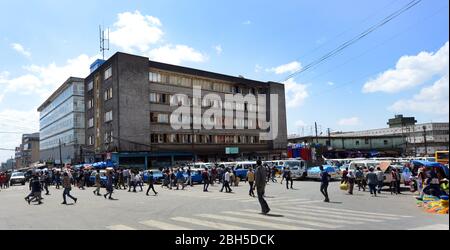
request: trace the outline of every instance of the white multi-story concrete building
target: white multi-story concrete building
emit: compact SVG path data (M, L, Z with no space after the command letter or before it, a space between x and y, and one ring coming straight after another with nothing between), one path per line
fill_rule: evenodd
M84 100L84 79L71 77L54 92L38 109L40 113L40 161L53 162L60 165L61 159L63 163L72 163L85 160L82 157L81 146L85 144L85 130L84 113L85 109Z

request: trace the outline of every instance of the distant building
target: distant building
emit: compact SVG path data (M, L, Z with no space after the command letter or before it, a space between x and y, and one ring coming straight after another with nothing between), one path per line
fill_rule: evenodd
M40 145L40 160L60 164L60 159L65 163L71 163L84 162L82 155L82 147L85 141L85 127L84 112L85 108L84 97L84 79L80 78L70 77L37 109L40 114L40 134L41 138ZM60 153L60 144L61 146L61 156Z
M39 161L39 139L40 141L39 133L34 133L32 134L26 134L22 135L22 142L20 146L16 147L15 156L16 167L17 169L29 167L31 164Z
M11 170L16 168L16 164L15 159L8 159L6 162L2 163L1 164L0 168L0 172L5 172L3 171Z
M396 128L403 127L414 126L417 122L414 117L405 117L402 115L396 115L395 118L389 120L387 124L389 125L389 128Z
M336 150L383 150L396 151L401 155L417 156L426 155L433 155L436 151L449 150L449 123L432 123L416 124L415 117L404 117L398 114L394 119L390 119L388 123L390 127L386 128L359 131L345 132L339 132L331 133L330 136L318 136L319 144L326 145ZM316 137L312 136L305 137L293 136L289 136L289 142L294 143L307 141L312 143L316 142Z

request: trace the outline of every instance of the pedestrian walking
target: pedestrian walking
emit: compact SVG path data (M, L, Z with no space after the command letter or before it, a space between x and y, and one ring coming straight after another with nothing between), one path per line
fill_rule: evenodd
M46 192L45 195L50 195L49 190L50 189L48 189L51 183L51 178L49 172L46 171L43 176L43 185Z
M277 183L276 175L277 171L277 169L273 166L272 168L268 168L270 169L268 170L272 172L271 177L271 179L273 183Z
M149 196L149 191L152 190L156 196L159 193L155 191L154 186L154 182L153 171L149 171L148 179L147 183L148 181L148 188L146 192L146 195Z
M362 188L364 192L365 191L365 187L363 185L364 174L362 169L359 167L358 167L355 173L356 183L358 186L358 191L361 191Z
M91 186L90 183L90 175L91 175L90 171L86 170L84 172L84 185L85 187L89 187Z
M183 186L182 187L182 190L184 190L185 186L184 181L184 177L183 172L179 169L178 168L176 175L176 186L178 191L179 189L179 185Z
M123 172L124 185L125 189L129 187L130 185L130 171L129 169L125 169L121 172Z
M30 195L26 197L26 199L28 203L29 204L34 201L37 201L39 205L42 204L42 199L41 195L42 189L41 180L40 180L38 175L34 175L31 181L30 182L30 187L31 191Z
M176 184L176 175L174 169L171 169L170 174L170 189L172 189Z
M397 183L400 178L400 175L398 173L396 168L392 167L391 168L391 178L390 189L391 195L394 194L400 194L400 190L398 185L397 187Z
M228 193L234 192L232 191L230 185L232 173L230 169L226 169L224 174L223 177L223 182L224 184L220 192L223 192L223 188L225 188L225 192Z
M353 195L354 186L356 181L356 177L354 172L353 170L349 170L347 176L348 186L349 184L348 194Z
M249 195L253 197L255 197L254 190L255 173L254 172L252 168L253 167L250 167L247 173L247 180L249 184L250 188L249 191Z
M208 169L206 167L202 173L202 180L204 185L203 186L203 192L208 192L209 182L210 182Z
M323 194L325 198L324 202L330 202L328 194L328 188L331 177L327 171L325 171L323 166L321 166L319 167L320 171L320 177L321 183L320 190L322 194Z
M95 183L96 189L93 191L94 195L101 196L100 192L101 184L101 179L100 170L96 170L95 179Z
M218 173L218 171L216 167L213 167L211 170L211 184L213 187L217 179Z
M417 185L418 193L419 193L417 198L423 197L423 193L424 185L426 182L426 178L423 167L418 170L418 174L416 179L417 183Z
M131 188L133 188L133 192L136 192L135 176L135 175L134 171L130 171L129 177L129 181L128 188L129 186L128 192L131 192Z
M348 177L347 179L348 171L348 167L343 171L342 175L341 184L348 183Z
M376 188L378 184L378 177L376 173L374 172L374 168L371 167L369 170L369 172L366 177L367 182L369 187L370 193L371 195L376 197L377 196L377 192Z
M265 215L269 213L270 209L267 203L264 198L265 193L266 181L267 172L266 174L266 168L263 167L262 164L261 160L257 160L257 168L255 174L255 183L257 191L258 199L259 202L261 206L262 212Z
M60 189L61 181L61 173L60 171L56 171L55 176L55 181L56 189Z
M189 186L193 187L192 178L191 167L188 167L187 172L186 170L187 178L187 185L191 185Z
M377 176L378 184L378 191L377 189L378 194L381 194L382 189L384 185L384 173L379 166L378 168L377 166L377 171L375 172Z
M70 194L71 188L71 180L67 172L64 172L63 177L62 185L64 189L63 194L63 200L62 204L67 205L66 196L70 197L76 204L78 199L74 197Z
M140 188L140 192L143 192L142 177L140 173L138 172L137 172L134 178L135 178L134 183L135 183L134 186L134 191L132 192L136 192L136 187L139 186Z
M289 189L289 182L290 184L290 188L293 189L293 183L292 174L289 167L286 167L285 176L286 184L286 188Z
M106 191L107 193L103 195L105 199L108 197L108 199L113 200L112 195L114 190L113 186L113 182L112 173L108 170L106 173L107 180L106 181Z

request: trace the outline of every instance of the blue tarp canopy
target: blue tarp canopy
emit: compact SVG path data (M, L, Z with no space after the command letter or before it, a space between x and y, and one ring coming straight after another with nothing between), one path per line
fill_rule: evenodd
M111 168L117 167L117 164L111 161L106 161L108 162L100 162L94 163L93 162L92 167L99 169L109 168L113 167Z
M432 167L440 167L443 165L437 162L433 162L420 160L415 160L411 162L413 163L412 164L416 166L419 165L417 166Z
M323 165L325 171L329 173L333 173L337 171L336 170L335 167L328 165ZM318 165L317 167L313 167L307 170L314 173L318 173L320 172L320 168Z
M437 162L423 161L417 160L415 160L411 162L414 166L422 166L426 167L441 168L443 169L447 177L449 176L449 168L446 166L442 164Z

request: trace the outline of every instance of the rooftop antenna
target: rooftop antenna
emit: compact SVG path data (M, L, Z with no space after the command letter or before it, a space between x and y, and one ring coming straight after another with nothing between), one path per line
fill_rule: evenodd
M109 42L110 41L109 36L109 29L103 29L103 28L100 24L99 28L100 44L100 53L101 51L103 58L101 59L105 60L105 51L109 51L110 47Z

